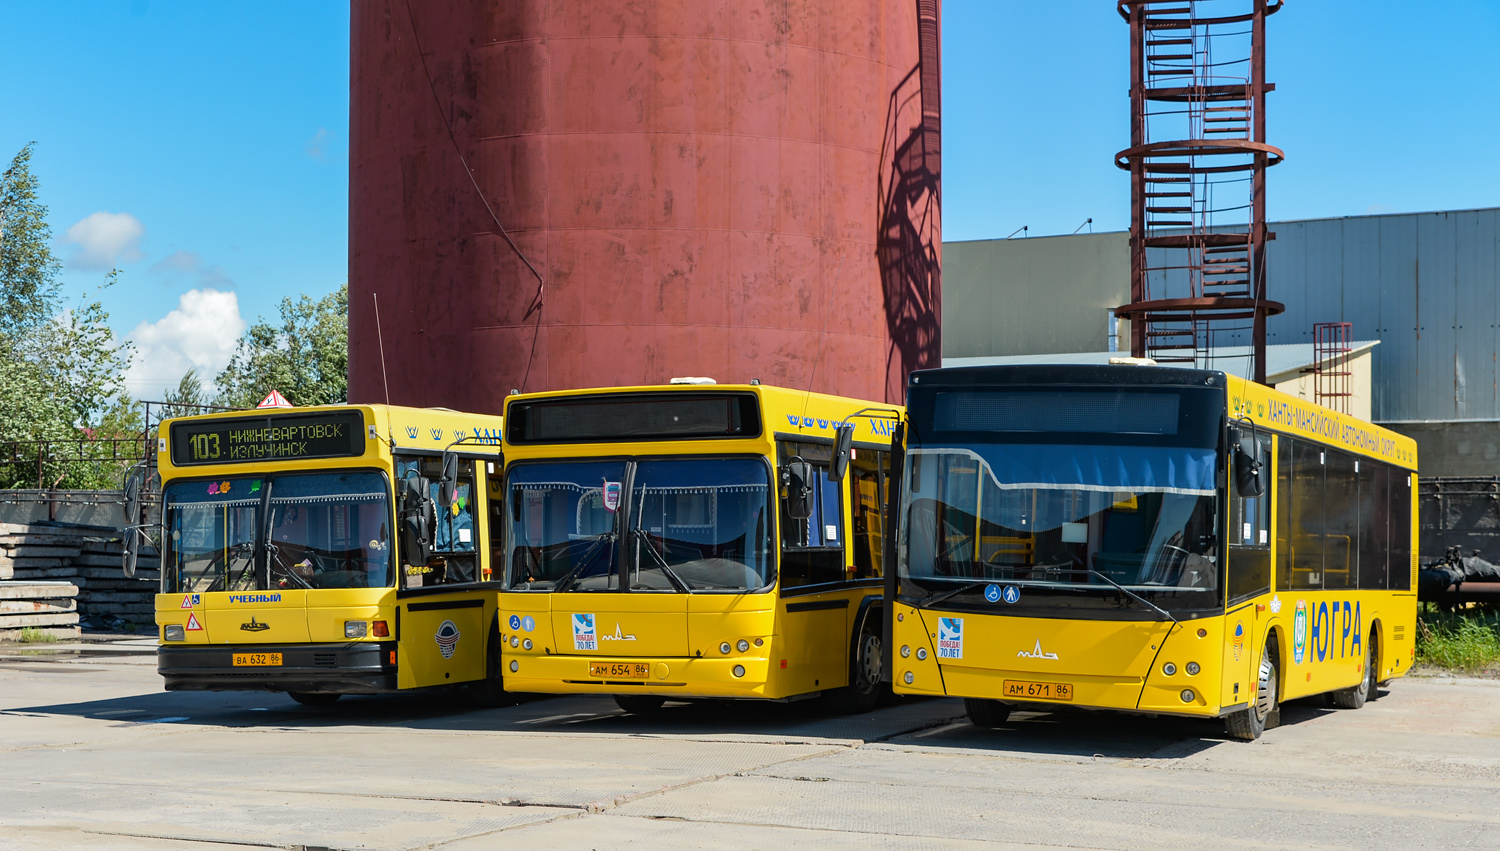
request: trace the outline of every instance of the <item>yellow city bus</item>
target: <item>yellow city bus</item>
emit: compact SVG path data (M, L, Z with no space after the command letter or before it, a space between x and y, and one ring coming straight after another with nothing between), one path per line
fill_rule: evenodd
M754 384L715 386L698 383L511 396L505 408L506 496L509 523L504 534L506 585L500 596L505 689L512 692L610 694L627 712L650 713L670 699L705 698L797 699L822 695L837 712L873 707L881 692L882 529L890 434L901 411L891 406Z
M172 419L161 426L158 451L163 498L161 534L162 584L155 606L160 635L158 669L168 690L282 690L304 704L330 703L339 696L468 683L494 698L499 692L496 591L488 542L491 517L499 517L501 418L442 410L369 405L263 409Z
M1003 724L1012 709L1072 707L1224 719L1230 736L1250 740L1278 721L1280 701L1325 693L1339 706L1357 708L1384 682L1405 673L1414 658L1417 461L1414 441L1380 427L1221 372L1134 365L1054 366L956 368L915 372L909 377L897 566L891 577L895 692L965 697L970 720L985 727Z

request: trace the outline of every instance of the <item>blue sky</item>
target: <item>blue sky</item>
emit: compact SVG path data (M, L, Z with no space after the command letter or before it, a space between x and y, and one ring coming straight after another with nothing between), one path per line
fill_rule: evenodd
M244 323L273 314L282 296L326 295L346 279L347 267L348 6L337 2L186 3L150 0L0 4L0 30L9 34L0 57L0 156L7 161L28 140L38 142L35 160L71 297L93 290L111 262L124 270L119 286L104 295L117 333L136 341L143 354L129 381L133 393L152 397L193 364L211 373L221 367ZM1267 200L1273 220L1500 205L1500 121L1494 88L1500 69L1500 2L1454 0L1417 6L1379 0L1292 0L1269 22L1268 79L1278 84L1267 106L1270 141L1286 150L1287 162L1271 171ZM946 240L1002 237L1027 224L1031 235L1069 233L1092 216L1095 231L1128 227L1128 181L1111 157L1128 143L1127 30L1110 0L948 0L944 5L944 226Z

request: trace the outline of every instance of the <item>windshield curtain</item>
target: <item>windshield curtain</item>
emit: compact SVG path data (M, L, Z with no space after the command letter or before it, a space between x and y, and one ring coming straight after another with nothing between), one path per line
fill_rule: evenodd
M514 590L569 591L621 591L620 569L627 570L630 591L697 592L744 592L769 588L775 576L771 545L770 482L766 464L759 459L689 458L656 460L518 463L507 472L512 524L508 544L507 585ZM628 472L633 478L627 503L623 489ZM621 512L629 513L629 528L621 529Z
M1220 581L1215 532L1214 451L1158 447L1077 445L1065 447L1009 444L1005 446L913 448L906 459L908 491L903 498L900 575L931 595L951 593L956 602L995 606L986 585L1016 585L1022 605L998 604L1015 613L1035 607L1074 609L1135 609L1149 616L1152 610L1136 597L1170 610L1202 610L1218 606Z
M292 474L171 483L164 491L166 589L168 593L313 588L390 587L394 573L391 566L390 507L386 478L376 471Z

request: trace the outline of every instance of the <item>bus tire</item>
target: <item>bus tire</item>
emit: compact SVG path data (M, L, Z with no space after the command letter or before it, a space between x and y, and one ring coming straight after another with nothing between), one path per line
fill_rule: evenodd
M1364 676L1357 686L1331 693L1331 700L1336 707L1347 709L1360 709L1374 693L1376 689L1377 668L1379 655L1376 648L1377 637L1376 632L1372 629L1365 652Z
M998 701L985 699L965 698L964 703L967 716L974 725L986 728L997 728L1005 724L1011 714L1011 707L1007 704Z
M1279 711L1278 699L1279 689L1279 671L1275 640L1269 638L1264 645L1257 678L1255 698L1251 705L1226 717L1225 722L1228 735L1236 739L1247 741L1258 739Z
M307 706L326 706L335 702L343 695L334 693L287 692L288 696L298 703Z
M881 678L883 662L883 643L877 617L867 616L854 649L847 686L830 690L825 695L825 702L829 709L838 714L857 714L867 712L875 708L881 696Z
M618 694L613 696L618 707L628 713L638 715L650 715L660 711L667 698L657 696L645 695L622 695Z

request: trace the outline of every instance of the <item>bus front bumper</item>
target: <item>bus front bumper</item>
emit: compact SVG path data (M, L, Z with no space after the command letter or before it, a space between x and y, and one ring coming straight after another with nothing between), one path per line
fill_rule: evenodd
M335 694L367 694L395 691L397 687L396 666L390 662L396 648L396 642L368 643L355 643L240 645L236 646L164 645L158 647L158 672L164 677L166 690L305 692ZM256 655L270 658L274 654L280 654L281 665L234 665L235 656Z
M768 679L770 664L767 659L755 657L698 658L665 657L659 658L593 657L560 655L544 656L508 653L502 656L504 685L507 692L565 694L638 694L680 699L709 698L780 699L788 696L777 693ZM597 675L590 671L591 664L646 665L648 673L644 678ZM736 667L743 672L736 676Z

